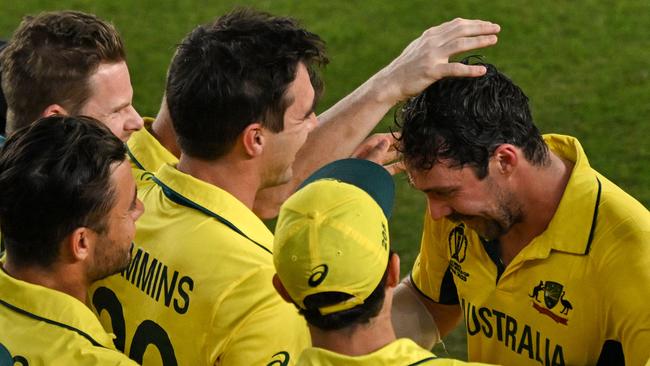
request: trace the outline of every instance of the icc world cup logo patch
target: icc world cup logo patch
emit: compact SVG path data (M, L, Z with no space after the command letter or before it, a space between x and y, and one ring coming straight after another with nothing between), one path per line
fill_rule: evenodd
M564 286L558 282L550 281L539 281L539 284L533 287L532 292L529 297L533 299L532 306L539 312L549 317L558 323L567 325L569 311L573 310L573 307L569 300L565 299L565 295ZM541 293L543 296L543 302L539 298ZM559 302L560 306L556 307ZM560 310L558 315L557 310Z
M450 257L450 271L461 280L466 282L470 275L468 272L464 271L461 265L466 259L468 243L468 239L465 233L465 225L461 223L451 230L448 237L448 242Z
M464 232L465 225L461 223L452 230L451 231L448 238L449 248L451 254L451 258L456 260L459 263L465 262L468 240Z

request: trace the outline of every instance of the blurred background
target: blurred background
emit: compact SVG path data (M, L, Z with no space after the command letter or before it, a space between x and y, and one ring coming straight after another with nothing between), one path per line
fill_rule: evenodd
M573 135L581 141L592 166L639 200L646 208L650 206L650 12L650 2L639 0L578 0L574 1L462 0L427 1L347 0L312 1L271 0L263 1L152 0L70 1L3 0L0 15L0 39L8 39L23 16L49 10L75 9L93 13L114 23L125 39L128 61L135 93L134 104L142 116L155 116L163 93L166 70L176 45L192 28L239 6L249 6L275 14L294 17L326 41L331 62L322 72L326 90L317 111L323 111L350 92L398 55L404 47L429 27L458 17L490 20L502 26L497 46L476 52L485 56L485 61L494 64L523 89L530 98L534 119L542 132ZM402 273L407 275L418 252L425 201L424 196L408 187L404 176L397 176L398 198L391 226L392 244L402 258ZM466 359L465 330L462 325L433 350L440 355ZM391 111L375 130L384 133L394 124Z

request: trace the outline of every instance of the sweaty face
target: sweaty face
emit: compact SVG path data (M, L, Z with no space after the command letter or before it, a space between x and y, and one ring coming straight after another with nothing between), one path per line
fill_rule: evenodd
M425 171L407 168L410 183L414 188L426 193L429 212L433 219L440 219L444 217L455 222L463 222L485 239L492 240L497 239L509 231L512 226L522 220L522 209L514 194L506 188L501 187L499 182L489 174L480 181L470 167L451 167L446 162L436 164L429 170Z
M267 187L278 185L288 182L293 175L292 166L298 151L304 143L308 134L318 123L314 111L315 93L311 83L307 69L304 64L299 63L297 69L295 80L289 86L286 96L291 102L284 115L284 130L278 133L273 133L265 129L266 143L264 150L265 160L265 173L263 177L262 186Z
M115 63L101 63L93 75L89 78L90 96L80 110L78 114L90 116L95 118L107 125L112 132L123 141L126 142L132 133L141 129L143 125L143 120L132 105L133 91L127 66L125 62L119 62Z
M115 167L111 178L113 188L115 192L115 202L108 214L106 229L103 233L99 234L95 249L91 277L94 281L119 272L127 267L131 258L131 248L135 232L135 223L144 211L143 203L136 197L136 190L129 163L125 161Z

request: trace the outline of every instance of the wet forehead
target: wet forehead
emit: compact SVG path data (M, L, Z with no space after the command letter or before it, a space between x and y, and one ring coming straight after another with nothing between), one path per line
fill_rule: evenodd
M407 166L406 171L409 183L414 188L423 191L433 191L431 190L443 191L460 188L471 178L469 175L473 177L473 173L469 167L451 167L449 163L442 162L436 164L430 169L426 170L416 169Z

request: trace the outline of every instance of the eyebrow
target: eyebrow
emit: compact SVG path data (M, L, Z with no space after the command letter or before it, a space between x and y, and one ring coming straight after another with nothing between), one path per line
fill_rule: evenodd
M460 187L450 186L445 186L441 187L433 187L422 190L423 192L428 193L432 193L440 195L449 195L454 193L458 191Z

